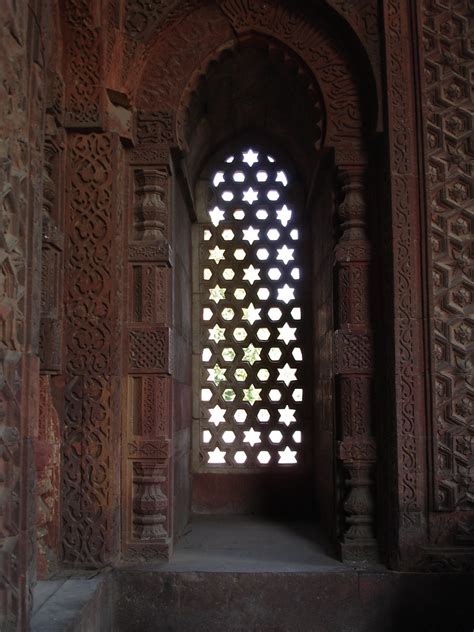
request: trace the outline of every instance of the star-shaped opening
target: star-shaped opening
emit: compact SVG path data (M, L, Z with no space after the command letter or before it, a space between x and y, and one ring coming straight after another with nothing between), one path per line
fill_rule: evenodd
M280 415L279 422L284 424L289 427L291 424L296 422L295 415L295 409L291 409L287 404L284 409L278 409L279 415Z
M280 183L284 186L286 187L288 183L288 180L286 175L284 171L278 171L277 174L275 181Z
M209 259L213 261L217 264L221 261L225 259L225 250L220 248L217 246L214 248L209 250Z
M225 451L221 451L217 446L213 451L209 451L208 454L208 463L211 464L225 464L225 457L226 453Z
M209 213L210 218L213 225L217 227L221 221L224 221L225 215L224 211L219 208L220 207L215 206Z
M281 288L278 288L278 293L277 300L284 302L286 305L290 302L295 299L294 294L294 288L292 288L286 284Z
M212 368L208 369L208 381L212 381L216 386L221 382L226 380L225 372L226 374L226 369L221 367L217 364Z
M281 464L293 464L297 463L296 455L296 451L292 451L288 446L282 451L278 451L279 455L279 461L277 461Z
M286 266L290 261L291 261L295 258L293 257L294 249L289 249L285 244L283 247L278 249L277 261L278 260L282 261Z
M243 441L253 447L255 445L261 443L261 438L260 440L261 432L255 431L252 427L249 431L244 431L244 437Z
M217 343L221 341L225 340L225 328L221 328L217 324L211 329L209 329L209 339Z
M258 191L253 190L253 188L249 186L249 189L243 193L243 201L246 202L251 205L258 200L258 195L259 195Z
M290 367L288 363L286 363L283 368L277 370L279 371L278 380L284 382L287 387L291 382L296 381L296 369Z
M243 308L243 314L242 318L250 323L251 325L258 320L260 320L260 314L261 308L257 308L251 303L247 308Z
M251 148L247 152L243 152L243 162L247 164L251 167L256 163L258 162L258 152L254 152Z
M221 407L217 405L210 409L209 410L210 415L209 422L213 424L217 427L220 423L224 423L225 421L225 409L221 408Z
M253 384L247 389L243 389L244 397L243 396L243 401L247 401L248 402L252 405L256 402L261 400L261 395L260 397L261 389L256 388Z
M219 303L220 301L225 299L225 295L226 289L222 288L218 285L217 285L209 290L209 294L210 300L216 302L214 303Z
M251 226L248 228L243 230L243 240L249 242L247 243L252 244L259 239L259 229L255 229L255 228Z
M242 350L244 351L243 360L247 362L253 366L254 363L261 360L261 354L262 348L257 348L251 343L246 347Z
M244 273L243 280L244 280L248 281L252 286L257 280L260 280L260 270L257 268L255 268L252 263L249 267L244 269Z
M278 339L283 341L286 344L296 339L295 333L296 329L289 326L287 322L280 328L278 328L279 334Z
M286 227L292 216L292 211L288 209L287 205L283 205L283 207L276 212L278 221L282 224L283 227Z

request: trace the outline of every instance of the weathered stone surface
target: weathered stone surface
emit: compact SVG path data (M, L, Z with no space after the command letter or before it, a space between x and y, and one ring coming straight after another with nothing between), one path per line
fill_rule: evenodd
M473 435L474 399L473 367L474 349L474 301L472 279L472 238L474 222L474 196L472 192L473 160L472 137L472 77L474 63L466 44L473 34L473 26L469 19L469 2L462 1L450 6L428 1L423 15L424 71L424 133L427 152L426 160L427 222L431 223L431 249L432 299L430 327L431 352L433 375L433 473L431 494L436 511L452 514L450 521L446 516L431 516L439 537L447 544L462 543L461 524L466 521L470 523L471 543L474 536L474 488L473 484L474 462L474 439Z
M148 572L143 570L136 572L119 571L113 576L114 628L118 632L141 632L154 630L158 620L162 629L198 632L226 630L231 632L251 627L256 630L271 631L303 630L310 632L388 632L447 629L468 632L473 625L469 594L472 575L433 576L420 574L401 575L394 573L321 572L317 573L254 573Z
M0 20L0 120L0 415L2 524L0 628L7 630L27 629L34 578L54 570L60 551L65 564L99 567L125 557L150 560L170 555L173 538L186 525L190 504L191 397L192 286L191 226L198 201L194 182L211 155L236 133L264 131L295 155L306 197L308 258L313 268L314 445L317 463L312 465L327 530L355 556L378 543L383 561L395 568L462 571L473 568L472 297L470 234L473 213L469 105L472 64L468 1L329 0L322 2L164 0L159 2L71 0L22 3L4 0ZM207 501L211 489L230 490L234 499L245 500L245 484L197 480L198 497ZM399 580L401 594L417 585L416 577ZM335 183L336 170L346 174L343 196ZM359 594L371 593L373 584L368 577ZM441 584L430 578L432 590L441 592ZM339 228L333 216L340 207Z
M44 62L39 26L41 22L41 2L19 3L7 1L2 6L0 21L0 113L1 123L0 146L0 356L0 421L1 469L0 489L2 520L0 539L0 628L8 631L27 629L31 604L30 591L35 579L34 557L35 541L35 444L38 415L39 343L41 211L43 183L44 87Z

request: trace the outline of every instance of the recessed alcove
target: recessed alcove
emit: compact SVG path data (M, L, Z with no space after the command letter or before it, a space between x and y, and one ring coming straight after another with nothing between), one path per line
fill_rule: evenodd
M271 39L249 34L224 51L193 80L194 88L187 97L187 109L181 111L180 125L185 148L180 157L181 185L190 193L174 195L175 223L185 249L189 248L188 234L193 234L191 265L186 281L192 285L193 371L192 388L191 471L185 450L175 457L175 537L174 565L193 536L183 536L189 528L200 533L210 524L218 538L221 523L223 539L239 532L239 521L250 520L257 532L266 523L270 539L284 526L299 520L300 528L314 534L314 559L323 554L336 561L334 511L335 496L331 357L326 346L333 326L332 258L335 239L334 202L336 184L331 152L320 151L325 131L324 108L317 83L296 55ZM293 428L295 402L278 388L277 375L291 381L279 383L285 391L296 373L299 391L304 392L304 425ZM229 372L236 376L224 393L215 394L221 380L229 380ZM185 200L192 200L194 224L185 218ZM263 356L257 366L246 356L250 347ZM291 336L304 315L296 344ZM225 330L233 332L229 340L219 340ZM241 405L238 396L240 386L245 387ZM270 541L268 553L271 559L278 547L272 549ZM241 365L233 359L243 352ZM285 531L290 545L292 529ZM241 554L248 544L243 539ZM285 378L283 370L294 372ZM209 331L207 343L201 339Z

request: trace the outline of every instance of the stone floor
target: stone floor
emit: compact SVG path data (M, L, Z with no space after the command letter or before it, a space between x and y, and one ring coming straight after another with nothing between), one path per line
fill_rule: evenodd
M104 612L100 612L99 604L109 600L105 596L105 587L108 573L99 573L95 571L71 574L65 573L48 581L39 581L35 587L33 595L34 600L31 627L32 632L97 632L108 631L109 610L107 605Z
M346 570L351 567L336 560L329 543L315 524L304 522L279 522L252 516L220 516L195 516L176 547L171 562L150 566L161 572L195 571L200 572L315 572L323 570Z
M335 560L328 543L315 526L307 523L274 522L252 517L226 516L195 517L179 543L170 562L124 565L104 575L88 575L57 578L36 587L32 632L300 632L471 632L474 628L474 609L472 605L474 575L447 574L395 573L380 567L360 566L356 568Z

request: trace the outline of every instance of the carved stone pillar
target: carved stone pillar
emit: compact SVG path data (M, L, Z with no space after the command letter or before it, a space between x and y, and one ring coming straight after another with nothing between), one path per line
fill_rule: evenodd
M113 133L84 133L72 132L68 135L65 270L65 313L64 334L65 378L62 442L62 478L61 519L63 558L67 565L99 567L111 562L118 555L119 436L118 414L121 398L121 312L122 222L120 193L122 189L121 146L119 136Z
M144 128L140 117L137 126L137 144L133 150L131 160L132 197L130 207L127 272L128 282L127 310L128 376L128 413L125 417L124 433L127 438L127 449L124 455L125 496L124 509L124 533L123 554L126 559L141 560L168 557L172 540L171 513L169 502L172 492L169 448L171 433L171 404L172 400L171 355L172 348L170 330L172 251L169 243L170 233L169 191L170 183L169 152L150 131L148 122Z
M344 528L341 540L341 553L344 560L377 560L378 553L375 535L374 470L376 451L371 414L371 399L373 383L373 342L370 318L370 298L369 291L371 251L366 231L366 216L365 167L351 167L342 173L342 187L343 199L339 207L339 217L341 224L341 236L335 250L338 299L338 328L335 334L335 368L339 397L338 453L345 481L344 518Z

